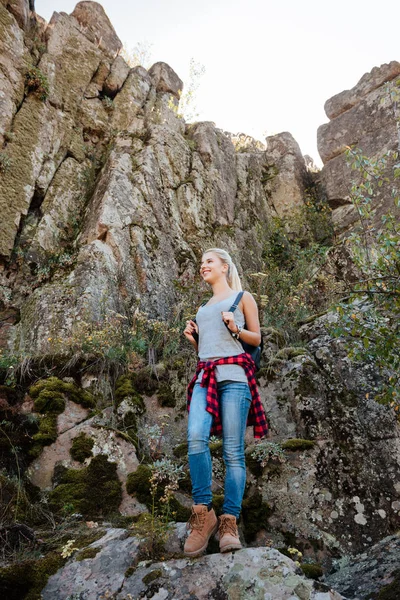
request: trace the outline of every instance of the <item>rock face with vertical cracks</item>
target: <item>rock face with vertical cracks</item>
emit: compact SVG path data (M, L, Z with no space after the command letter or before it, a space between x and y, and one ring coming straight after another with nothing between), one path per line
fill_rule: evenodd
M356 222L357 214L349 199L352 183L360 183L362 179L358 172L352 172L346 163L345 152L348 147L354 146L361 149L363 154L371 159L377 159L387 152L398 148L399 143L396 119L395 105L391 97L397 88L400 75L400 62L393 61L376 68L362 77L355 87L338 94L326 102L325 110L330 122L319 127L318 132L318 149L324 164L321 174L321 181L333 211L333 221L338 232L346 232ZM379 188L375 185L375 193L372 204L376 210L375 223L379 226L381 215L391 209L395 211L391 192L394 183L392 172L388 173L389 181Z
M175 112L183 84L179 77L165 62L156 63L148 71L142 67L130 68L118 53L122 45L102 7L94 2L79 2L71 15L55 12L47 25L31 12L30 19L40 23L42 44L34 52L27 32L23 30L13 13L1 6L3 72L7 77L2 130L8 131L2 151L4 167L0 175L0 254L3 258L2 298L20 309L21 319L14 331L14 348L34 355L46 352L48 338L67 336L81 309L90 318L98 318L99 306L126 313L139 303L152 315L166 317L177 299L176 287L189 285L197 272L197 263L203 248L214 245L225 247L233 253L241 271L261 265L262 229L272 216L285 214L302 205L307 183L307 168L296 143L288 133L269 138L267 150L236 152L230 137L210 122L187 124ZM27 68L36 70L43 89L25 87ZM64 270L53 267L64 264ZM16 257L20 266L15 270Z

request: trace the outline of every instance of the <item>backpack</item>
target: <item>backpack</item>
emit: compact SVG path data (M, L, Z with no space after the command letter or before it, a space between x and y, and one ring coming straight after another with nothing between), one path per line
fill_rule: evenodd
M259 346L255 346L248 344L240 339L238 340L241 344L243 348L244 352L250 354L256 366L256 371L260 370L260 364L263 347L263 341L261 337L261 342ZM228 312L234 312L238 306L243 295L245 291L240 291L235 299L234 304L230 308ZM194 331L193 336L196 342L198 342L198 334ZM230 332L228 325L224 323L228 330ZM204 302L201 306L203 306L208 302ZM195 323L196 321L194 318L193 320Z
M244 352L250 354L256 366L256 371L260 370L260 365L261 357L263 346L263 341L261 336L261 342L259 346L254 346L247 343L239 339L238 341L240 342L243 348ZM238 306L243 295L245 291L240 291L235 299L234 303L231 307L228 312L234 312ZM228 325L224 323L228 330L230 331ZM245 327L246 329L246 322Z

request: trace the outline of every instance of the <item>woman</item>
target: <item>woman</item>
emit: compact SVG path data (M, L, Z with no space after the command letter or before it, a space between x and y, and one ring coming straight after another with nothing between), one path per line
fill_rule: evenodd
M246 472L244 450L244 439L246 424L253 424L256 438L267 434L267 424L254 377L255 365L250 355L243 352L242 341L257 347L261 340L260 327L256 302L250 293L245 291L237 308L232 313L230 310L238 293L242 288L236 268L227 252L218 248L211 248L203 254L200 271L202 279L212 287L213 297L197 311L196 322L188 320L183 334L194 345L199 357L196 373L188 387L188 452L194 505L189 523L191 531L186 541L184 551L187 556L199 556L206 548L210 537L218 529L218 521L212 506L212 469L209 442L210 433L223 433L223 456L226 468L223 514L219 519L220 552L225 552L241 548L237 527L246 480Z

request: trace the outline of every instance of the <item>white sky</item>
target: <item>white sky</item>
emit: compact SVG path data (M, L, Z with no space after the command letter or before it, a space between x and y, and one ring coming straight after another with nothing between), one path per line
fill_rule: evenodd
M323 107L325 101L337 93L354 86L364 73L386 62L400 60L399 41L400 2L396 0L330 0L200 0L102 0L102 4L122 42L131 49L139 42L152 43L152 62L166 61L184 81L188 78L189 62L191 58L204 65L206 71L197 94L198 120L214 121L218 127L234 133L243 132L263 140L264 136L286 131L292 133L304 154L309 154L321 165L316 144L317 127L327 121ZM71 13L77 2L73 0L35 0L36 12L48 21L53 11Z

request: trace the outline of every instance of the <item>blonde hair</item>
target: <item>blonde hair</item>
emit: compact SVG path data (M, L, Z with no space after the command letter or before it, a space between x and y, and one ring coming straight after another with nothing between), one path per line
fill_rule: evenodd
M228 252L222 249L218 248L211 248L206 250L205 250L203 254L210 252L212 252L218 256L224 264L228 265L227 281L229 285L233 290L237 291L241 291L242 287L241 283L236 266L233 262L231 257Z

